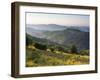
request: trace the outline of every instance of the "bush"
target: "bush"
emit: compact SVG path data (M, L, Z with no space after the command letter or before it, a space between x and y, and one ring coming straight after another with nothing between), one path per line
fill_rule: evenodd
M27 60L32 60L38 58L40 58L41 54L40 54L36 51L31 50L33 49L28 49L28 47L26 51L26 56Z
M71 53L79 53L77 51L77 47L74 45L72 45L71 49Z
M58 49L58 51L64 51L64 49L63 48L59 46Z
M47 46L42 44L36 43L35 42L34 46L39 49L42 50L46 50L47 48Z
M53 47L50 48L50 49L52 53L55 49Z
M31 38L27 35L26 36L26 46L28 46L28 45L33 43Z
M83 55L89 55L89 50L84 50L80 51L80 54Z

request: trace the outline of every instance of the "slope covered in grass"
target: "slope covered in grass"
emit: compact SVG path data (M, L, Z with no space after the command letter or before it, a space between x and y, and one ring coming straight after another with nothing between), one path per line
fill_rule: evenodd
M66 65L76 65L85 64L89 64L89 56L85 55L74 54L73 52L73 54L67 53L56 51L55 52L47 51L36 49L27 48L26 51L26 67L42 66L51 66Z

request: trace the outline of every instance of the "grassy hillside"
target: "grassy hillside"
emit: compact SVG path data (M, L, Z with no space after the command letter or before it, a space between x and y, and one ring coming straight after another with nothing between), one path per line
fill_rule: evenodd
M89 50L83 50L79 52L77 52L77 49L74 44L72 47L68 48L65 47L55 43L55 44L51 42L44 39L35 38L29 35L26 35L26 67L30 67L41 66L50 66L65 65L76 65L89 64Z
M50 66L65 65L76 65L85 64L89 64L89 56L85 55L73 54L66 53L58 51L54 51L54 52L47 50L48 51L36 49L35 47L31 46L29 47L27 47L26 50L26 67L42 66Z

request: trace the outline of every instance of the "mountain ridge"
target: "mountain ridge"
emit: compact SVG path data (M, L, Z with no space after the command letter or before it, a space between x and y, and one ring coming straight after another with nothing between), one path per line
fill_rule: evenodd
M69 28L77 29L83 31L89 32L89 27L87 26L67 26L55 24L34 24L36 25L31 24L27 24L26 26L27 28L31 28L37 30L50 31L63 30Z
M47 31L43 30L38 30L31 28L29 30L29 27L26 27L26 33L34 37L41 38L42 39L51 40L49 41L53 42L63 45L68 46L68 47L72 45L76 45L79 51L80 50L85 49L89 49L89 32L88 31L80 30L79 29L74 27L73 29L73 27L67 28L63 30L57 30L51 31L45 30Z

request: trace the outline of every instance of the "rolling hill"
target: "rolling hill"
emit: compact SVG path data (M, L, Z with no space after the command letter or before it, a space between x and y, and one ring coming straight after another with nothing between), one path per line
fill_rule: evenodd
M26 33L32 36L32 37L39 39L36 41L40 40L38 41L43 41L43 40L45 41L41 43L45 43L49 42L47 43L53 43L54 45L54 43L63 45L67 47L70 47L72 45L76 45L79 51L81 50L88 49L89 49L89 28L87 27L67 27L59 25L53 24L50 24L46 25L31 25L31 27L26 27ZM43 28L40 28L41 27Z

